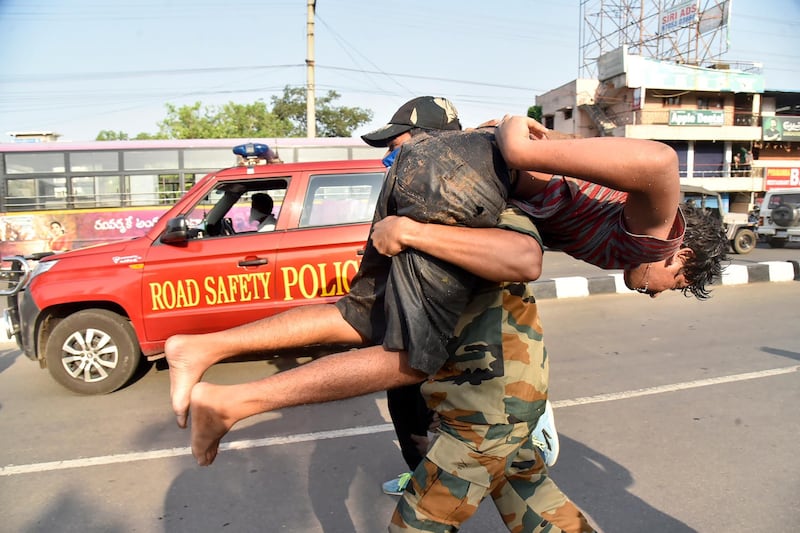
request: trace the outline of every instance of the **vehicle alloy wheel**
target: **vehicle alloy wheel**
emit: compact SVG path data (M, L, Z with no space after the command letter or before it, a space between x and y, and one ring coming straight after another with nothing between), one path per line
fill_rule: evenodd
M141 359L140 352L133 329L128 319L110 311L99 309L78 311L57 324L49 337L46 349L47 368L54 379L68 389L81 394L104 394L112 392L125 385L133 376Z

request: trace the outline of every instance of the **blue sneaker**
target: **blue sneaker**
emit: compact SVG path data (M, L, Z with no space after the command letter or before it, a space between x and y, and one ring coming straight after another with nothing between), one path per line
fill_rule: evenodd
M559 453L559 441L554 420L554 415L551 403L547 399L544 413L540 417L536 426L532 432L531 437L533 444L538 447L547 466L552 467L556 463Z
M406 472L393 479L382 484L382 489L385 494L392 495L402 495L412 476L412 472Z

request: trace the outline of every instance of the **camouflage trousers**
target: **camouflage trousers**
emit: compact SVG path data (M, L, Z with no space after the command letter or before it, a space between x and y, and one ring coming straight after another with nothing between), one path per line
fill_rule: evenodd
M562 493L550 478L541 456L529 439L532 425L525 423L497 426L459 424L457 429L443 420L439 435L423 461L416 470L393 515L389 528L389 532L454 532L476 512L481 501L490 494L509 531L521 533L556 532L590 533L594 531L578 508Z

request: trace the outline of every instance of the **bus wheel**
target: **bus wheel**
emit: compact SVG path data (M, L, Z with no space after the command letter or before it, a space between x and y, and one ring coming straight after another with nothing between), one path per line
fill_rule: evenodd
M141 359L141 355L134 331L128 319L110 311L99 309L91 309L77 312L63 320L54 327L48 341L45 355L49 372L54 379L69 390L82 394L107 394L124 386L133 376Z

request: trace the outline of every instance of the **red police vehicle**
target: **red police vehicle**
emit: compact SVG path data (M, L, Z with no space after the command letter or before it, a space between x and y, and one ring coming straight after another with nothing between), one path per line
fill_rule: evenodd
M40 362L62 386L82 394L102 394L115 391L129 382L143 358L156 359L162 356L165 340L175 333L199 333L229 328L301 305L333 302L349 290L349 283L359 266L385 169L379 160L265 164L266 144L245 144L233 150L242 157L242 165L207 175L197 183L144 236L45 256L2 258L8 268L1 271L7 286L0 292L9 298L3 322L27 358Z

